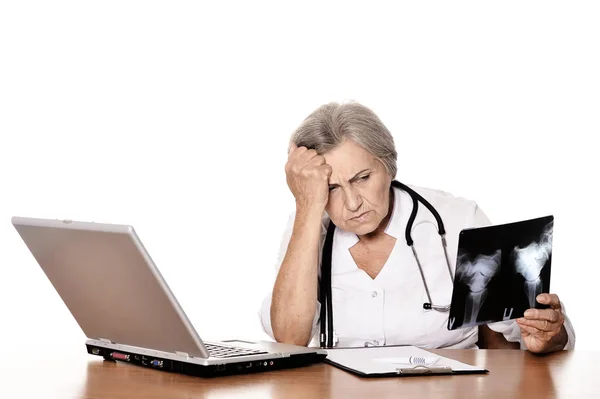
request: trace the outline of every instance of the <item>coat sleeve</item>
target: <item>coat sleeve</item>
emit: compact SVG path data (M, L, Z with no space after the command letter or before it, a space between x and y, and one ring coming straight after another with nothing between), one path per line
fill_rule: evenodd
M515 319L487 324L489 328L499 333L502 333L506 340L510 342L519 342L521 349L527 349L523 342L520 329ZM561 300L561 308L564 318L564 324L568 337L567 342L563 349L564 350L574 349L576 337L574 329L568 316L564 305ZM473 227L481 227L488 226L492 224L487 216L476 203L475 206L470 225Z

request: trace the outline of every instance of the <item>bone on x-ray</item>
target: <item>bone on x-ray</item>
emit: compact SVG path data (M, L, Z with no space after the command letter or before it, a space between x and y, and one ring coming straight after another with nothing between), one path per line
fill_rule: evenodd
M460 266L458 272L459 279L469 288L469 292L466 298L464 319L462 324L467 325L475 323L482 306L484 300L487 295L487 287L490 281L499 271L501 260L501 250L497 249L492 255L479 255L472 261L467 258L468 254L460 255L459 260Z
M550 257L552 249L553 227L553 222L550 222L545 228L538 241L534 241L524 248L514 247L515 265L516 271L523 276L525 280L524 287L525 292L529 301L529 305L531 308L535 307L536 299L537 295L542 292L542 280L540 276L540 272Z

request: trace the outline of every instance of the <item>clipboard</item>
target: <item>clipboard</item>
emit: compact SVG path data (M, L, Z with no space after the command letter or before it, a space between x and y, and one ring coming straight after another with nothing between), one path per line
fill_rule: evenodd
M455 360L435 354L413 346L386 346L382 347L352 348L339 348L327 350L327 356L323 362L363 378L388 377L431 376L475 374L484 374L489 372L487 369L459 362ZM386 361L386 359L399 359L408 357L437 358L433 364L420 364L396 363L392 361Z

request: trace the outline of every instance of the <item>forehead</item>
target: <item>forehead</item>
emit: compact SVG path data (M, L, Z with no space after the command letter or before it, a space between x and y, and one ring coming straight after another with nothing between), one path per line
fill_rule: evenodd
M340 174L355 173L363 169L376 167L377 163L377 159L375 157L362 147L350 140L345 140L343 143L323 155L327 164L331 166L334 174L342 173Z

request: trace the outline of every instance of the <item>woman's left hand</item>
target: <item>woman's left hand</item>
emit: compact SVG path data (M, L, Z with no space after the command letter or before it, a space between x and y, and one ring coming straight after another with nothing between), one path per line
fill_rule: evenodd
M551 305L548 309L529 309L524 312L524 317L516 320L521 330L523 341L529 351L537 353L545 353L560 350L566 345L568 338L564 325L564 319L559 298L556 294L548 294L544 293L537 296L536 300L541 304Z

